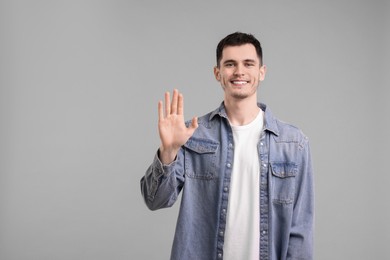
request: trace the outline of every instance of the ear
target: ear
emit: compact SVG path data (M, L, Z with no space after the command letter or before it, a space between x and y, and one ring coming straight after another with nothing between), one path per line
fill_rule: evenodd
M214 68L214 75L217 81L220 81L221 77L220 74L220 70L216 65Z
M264 65L262 65L259 70L259 81L263 81L265 79L265 75L267 70L267 67Z

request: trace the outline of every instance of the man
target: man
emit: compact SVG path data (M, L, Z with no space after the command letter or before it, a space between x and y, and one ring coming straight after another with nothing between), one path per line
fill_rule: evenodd
M308 140L299 129L276 119L266 105L257 102L257 90L267 71L262 59L262 50L259 42L253 35L238 32L229 35L220 41L217 48L217 64L214 70L216 80L220 82L224 92L224 100L218 109L202 117L193 119L185 124L183 116L183 96L175 89L171 101L169 93L165 93L165 106L161 100L158 105L159 120L158 125L161 145L151 165L141 180L141 188L144 199L148 207L153 210L172 206L182 191L182 198L172 251L171 259L186 260L233 259L237 260L260 259L312 259L313 241L313 178Z

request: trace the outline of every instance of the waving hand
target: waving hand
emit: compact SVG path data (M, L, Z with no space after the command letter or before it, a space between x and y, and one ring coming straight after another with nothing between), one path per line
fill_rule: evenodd
M191 137L198 126L198 122L196 117L193 118L190 126L186 127L184 119L184 114L183 95L175 89L173 92L172 103L170 100L170 93L168 92L165 93L165 114L164 111L164 105L162 101L159 101L158 106L158 119L159 117L158 125L159 133L161 141L160 152L160 159L164 164L168 164L174 160L181 146L185 144L190 137Z

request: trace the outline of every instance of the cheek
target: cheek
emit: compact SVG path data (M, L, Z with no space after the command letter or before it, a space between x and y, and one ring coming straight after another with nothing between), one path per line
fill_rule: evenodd
M225 80L225 78L224 74L220 73L218 75L218 79L220 82L224 82Z
M218 75L218 80L220 81L224 81L226 76L224 75L226 74L220 73Z
M224 77L223 76L222 81L224 84L225 85L227 85L230 81L228 77Z

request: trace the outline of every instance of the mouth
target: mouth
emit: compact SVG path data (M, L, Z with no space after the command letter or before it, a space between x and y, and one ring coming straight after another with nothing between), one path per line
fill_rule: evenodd
M231 82L230 80L231 84L238 86L242 86L248 83L249 83L249 81L243 80L232 80Z

